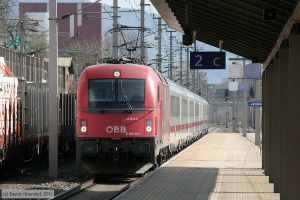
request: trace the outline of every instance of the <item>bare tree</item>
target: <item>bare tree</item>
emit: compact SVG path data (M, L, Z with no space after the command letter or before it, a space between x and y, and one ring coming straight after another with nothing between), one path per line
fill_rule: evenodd
M32 21L31 22L30 20L25 23L25 33L26 37L25 54L28 55L32 55L36 57L48 57L48 56L47 49L48 51L49 44L48 39L47 41L48 36L45 32L41 31L38 31L38 22L34 20Z
M2 41L2 42L8 39L15 39L15 37L17 32L16 21L12 20L9 19L12 17L13 17L13 9L16 4L15 0L0 0L0 38Z
M13 0L0 0L0 18L1 22L6 22L9 16L11 16L11 11L12 13L13 8L15 5L15 1ZM4 25L2 24L0 26L1 27Z
M96 64L102 57L101 54L102 54L101 50L102 50L101 46L102 46L101 42L99 39L93 38L95 39L90 39L89 41L85 41L80 43L77 43L72 45L68 48L60 52L60 56L68 57L72 57L76 68L78 73L80 74L82 70L86 67L90 65Z
M106 34L101 38L102 41L96 38L80 43L75 44L71 46L67 49L60 55L64 56L68 56L72 57L74 62L77 69L79 75L87 66L96 64L103 58L107 58L111 57L112 53L112 34ZM119 53L120 57L126 57L139 58L140 51L138 47L138 34L132 31L123 31L121 34L122 36L119 41Z

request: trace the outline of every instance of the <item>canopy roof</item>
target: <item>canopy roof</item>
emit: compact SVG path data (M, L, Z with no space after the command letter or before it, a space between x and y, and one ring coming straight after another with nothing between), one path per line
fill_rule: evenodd
M294 21L299 19L299 0L150 0L169 26L179 31L183 31L187 27L193 31L197 31L197 40L201 41L214 46L218 47L221 39L223 42L223 49L244 57L249 58L257 56L260 63L269 62L274 55L283 39L287 36ZM276 9L276 18L273 20L263 20L263 13L265 8L271 8Z

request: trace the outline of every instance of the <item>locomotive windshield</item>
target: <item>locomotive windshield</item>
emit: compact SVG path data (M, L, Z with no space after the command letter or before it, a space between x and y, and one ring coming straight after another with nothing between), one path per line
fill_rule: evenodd
M117 112L126 110L131 112L136 110L140 110L145 108L145 80L141 79L95 79L93 80L89 80L88 85L88 102L89 112L110 111L115 111Z

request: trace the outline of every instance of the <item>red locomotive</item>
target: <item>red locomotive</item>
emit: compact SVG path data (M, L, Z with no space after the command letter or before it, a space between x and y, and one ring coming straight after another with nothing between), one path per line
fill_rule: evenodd
M148 66L133 64L101 64L88 67L83 71L78 81L77 94L77 159L85 169L94 174L129 174L134 173L147 163L151 163L158 166L164 158L179 150L188 144L197 139L203 134L207 132L208 114L208 104L204 99L199 96L169 80L167 80L157 71Z

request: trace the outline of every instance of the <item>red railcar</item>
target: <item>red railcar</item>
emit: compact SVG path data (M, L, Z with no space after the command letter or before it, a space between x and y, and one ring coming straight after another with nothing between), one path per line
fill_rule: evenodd
M90 172L96 174L118 173L119 174L134 173L147 163L160 164L161 160L184 146L190 142L200 137L203 133L207 132L207 111L208 105L206 101L199 96L180 86L171 81L167 80L158 72L147 66L132 64L102 64L88 67L83 71L78 81L77 94L77 160Z

